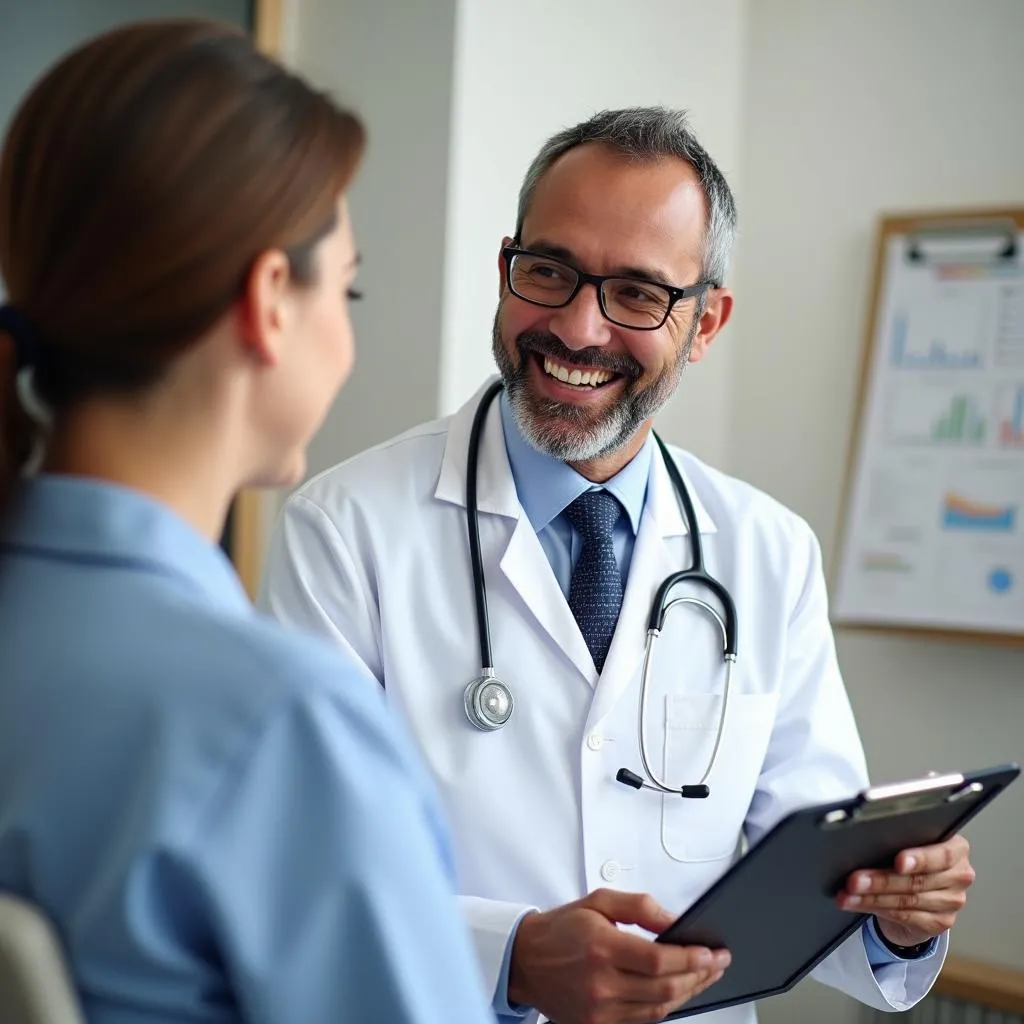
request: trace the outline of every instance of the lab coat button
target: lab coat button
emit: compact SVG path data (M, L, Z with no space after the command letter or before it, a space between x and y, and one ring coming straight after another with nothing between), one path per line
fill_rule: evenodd
M587 739L587 746L592 751L597 751L602 748L604 741L603 737L598 733L595 732L590 734Z
M617 877L620 871L620 866L618 862L614 860L608 860L602 866L600 870L601 877L608 882L614 881Z

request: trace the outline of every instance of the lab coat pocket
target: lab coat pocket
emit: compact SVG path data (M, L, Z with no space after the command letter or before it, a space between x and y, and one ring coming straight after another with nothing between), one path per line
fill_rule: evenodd
M706 799L685 799L677 795L663 795L661 828L663 849L672 859L683 862L711 861L733 856L740 839L743 825L758 780L774 722L777 694L731 694L727 705L726 722L717 756L707 782L711 791ZM722 705L721 694L669 695L666 700L663 778L669 786L697 783L706 771L714 746Z

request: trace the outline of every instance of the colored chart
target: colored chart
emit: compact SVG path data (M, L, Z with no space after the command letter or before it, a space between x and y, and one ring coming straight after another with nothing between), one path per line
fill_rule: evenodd
M969 396L957 395L952 401L948 410L933 423L931 431L931 439L938 442L945 441L982 441L985 436L985 421Z
M945 528L951 530L966 530L1001 533L1014 531L1018 509L1012 504L994 504L974 501L952 492L946 494L943 504L942 523Z
M891 338L891 363L896 368L965 369L981 367L982 361L981 353L957 339L948 341L937 332L929 332L930 337L919 339L911 339L911 328L909 316L904 310L894 316Z
M1014 384L1005 384L1000 387L997 400L996 431L997 442L1001 446L1011 447L1024 446L1024 381Z
M885 419L886 440L894 444L929 444L979 445L985 442L989 433L986 411L983 407L990 403L990 396L984 400L973 394L945 385L922 384L905 379L893 383L888 392Z
M908 573L913 571L914 567L913 563L903 556L897 553L878 551L864 553L861 560L861 567L865 572L886 574L895 573Z
M1014 580L1012 572L1006 568L999 567L991 571L988 576L987 583L990 591L997 594L1006 594L1010 592L1014 585Z

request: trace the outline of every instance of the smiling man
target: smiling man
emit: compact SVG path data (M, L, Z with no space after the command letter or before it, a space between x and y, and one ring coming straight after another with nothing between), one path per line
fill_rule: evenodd
M290 499L275 534L262 600L280 619L324 633L361 661L408 724L434 774L454 830L462 906L499 1016L608 1024L658 1019L712 986L729 966L729 951L671 947L649 941L730 866L742 848L796 807L849 795L868 784L863 752L835 656L819 547L806 522L771 498L656 439L651 422L728 320L734 300L725 283L736 218L730 187L679 112L647 108L606 112L552 137L533 161L521 191L516 230L499 248L499 302L491 341L502 387L489 383L456 415L423 426L320 475ZM836 900L865 922L814 974L876 1008L903 1008L923 997L939 972L950 929L974 877L964 840L903 853L892 871L856 872ZM701 599L711 610L685 602L666 617L654 658L645 657L650 609L665 578L696 565L709 575L674 587L670 597ZM750 1004L710 1012L708 1020L749 1024L755 1017Z

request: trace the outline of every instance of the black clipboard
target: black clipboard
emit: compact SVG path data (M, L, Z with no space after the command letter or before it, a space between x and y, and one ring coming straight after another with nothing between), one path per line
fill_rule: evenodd
M864 923L865 916L838 909L834 899L853 870L890 867L898 853L907 848L941 842L955 834L1019 775L1020 767L1012 763L963 774L947 774L871 788L853 798L798 810L785 817L665 931L655 938L657 942L729 948L733 960L722 979L664 1020L675 1020L788 991Z

